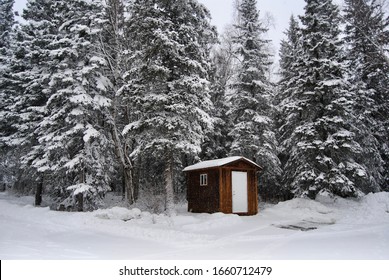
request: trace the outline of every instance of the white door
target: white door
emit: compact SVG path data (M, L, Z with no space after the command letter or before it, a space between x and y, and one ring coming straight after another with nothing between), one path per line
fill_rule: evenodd
M235 213L247 213L248 211L248 195L247 188L247 172L244 172L232 171L232 212Z

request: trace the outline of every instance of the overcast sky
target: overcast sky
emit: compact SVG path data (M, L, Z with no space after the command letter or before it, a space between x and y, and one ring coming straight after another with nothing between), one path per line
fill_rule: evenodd
M304 11L305 1L303 0L257 0L257 7L260 13L260 18L270 18L271 20L267 37L272 40L272 44L275 54L277 55L280 42L284 35L284 31L288 28L289 20L291 15L302 15ZM212 19L212 23L217 26L219 33L221 33L226 25L231 24L233 16L233 6L234 0L197 0L207 6L211 13Z
M15 9L18 11L23 11L21 10L25 7L27 0L15 0Z

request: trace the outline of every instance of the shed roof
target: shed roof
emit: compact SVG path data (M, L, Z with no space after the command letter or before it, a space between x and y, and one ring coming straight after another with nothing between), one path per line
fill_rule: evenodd
M205 161L189 166L185 167L183 171L189 171L203 169L211 168L216 167L220 167L239 160L243 160L255 166L260 169L262 169L262 167L261 167L254 162L244 157L240 156L234 156L230 157L219 159Z

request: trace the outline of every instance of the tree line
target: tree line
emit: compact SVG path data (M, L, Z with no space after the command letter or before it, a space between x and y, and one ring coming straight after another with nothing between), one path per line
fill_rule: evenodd
M65 1L29 0L23 12L23 24L15 20L13 9L14 0L0 0L0 106L1 186L22 193L35 193L37 206L41 203L42 193L48 194L59 208L83 211L100 207L107 192L120 193L128 204L154 201L164 212L173 213L176 199L185 199L185 179L182 168L197 161L239 155L252 159L264 168L259 177L259 192L262 199L277 200L295 197L314 197L319 194L357 197L369 192L388 191L389 149L388 115L389 75L389 21L386 2L375 0L346 0L343 12L330 0L306 0L305 13L298 18L292 16L281 46L279 80L275 82L269 78L272 56L265 36L267 29L260 17L256 0L236 0L237 15L233 25L220 36L211 24L209 11L195 0L102 0L96 1L74 0Z

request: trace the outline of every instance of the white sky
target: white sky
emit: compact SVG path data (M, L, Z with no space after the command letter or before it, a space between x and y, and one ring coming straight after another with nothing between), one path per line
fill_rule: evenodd
M27 0L15 0L15 10L19 11L23 11L21 10L25 7Z
M288 27L290 17L293 13L295 16L303 14L305 4L305 0L257 0L257 7L260 12L260 17L263 18L269 16L273 17L273 24L269 26L268 37L273 41L273 45L277 48L281 39L284 37L283 33ZM210 11L212 16L212 23L217 26L219 33L221 33L227 24L231 24L233 15L233 6L234 0L197 0L206 5Z

